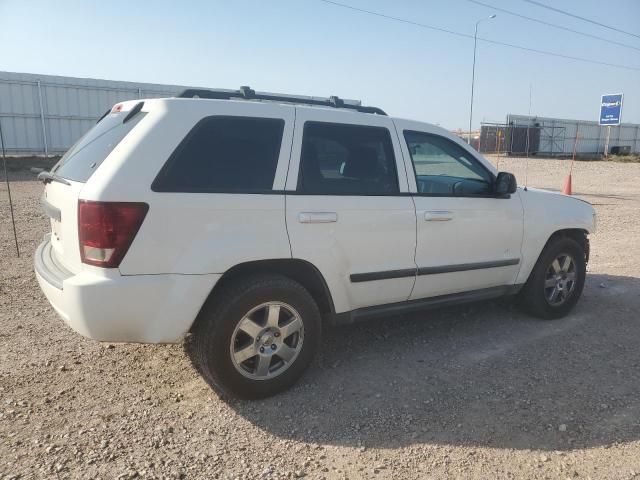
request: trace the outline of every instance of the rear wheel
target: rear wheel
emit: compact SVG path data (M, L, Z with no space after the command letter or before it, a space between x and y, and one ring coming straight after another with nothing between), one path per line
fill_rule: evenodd
M281 392L296 382L310 363L319 345L321 330L321 321L318 307L307 290L298 283L286 277L272 275L261 275L233 282L219 290L207 303L200 314L193 332L193 345L197 364L204 377L217 389L223 393L242 398L262 398Z
M520 293L519 297L522 305L528 312L538 317L546 319L553 319L565 316L576 304L583 290L586 274L586 264L584 248L573 239L566 237L558 237L550 242L542 252L527 282Z

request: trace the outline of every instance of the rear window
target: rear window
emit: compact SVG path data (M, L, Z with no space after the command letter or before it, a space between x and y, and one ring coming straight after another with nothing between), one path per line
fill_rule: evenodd
M167 192L247 193L260 193L272 190L281 145L284 126L284 119L212 116L201 120L190 132L172 154L152 184L152 191Z
M129 112L109 113L69 149L52 170L57 175L70 180L81 182L86 182L112 151L126 136L144 116L146 113L139 113L130 120L123 124L123 120Z

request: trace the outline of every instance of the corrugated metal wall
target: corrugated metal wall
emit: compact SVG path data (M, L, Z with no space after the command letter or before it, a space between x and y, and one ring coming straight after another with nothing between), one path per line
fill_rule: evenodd
M106 110L119 101L141 98L152 98L173 96L184 89L193 87L91 79L6 72L0 72L0 120L7 153L15 155L49 155L62 154L83 134L87 131ZM517 127L538 126L540 133L538 155L568 155L572 153L576 132L580 133L576 152L583 154L600 154L604 152L607 127L600 127L597 122L593 122L508 114L506 123ZM633 152L640 153L640 125L632 124L611 127L609 148L616 146L630 146Z
M540 140L537 153L541 155L568 155L572 154L577 132L579 135L576 150L578 154L604 154L607 131L607 127L599 125L597 121L592 122L586 121L572 120L509 114L507 118L507 125L537 127L540 132ZM622 124L618 126L611 126L609 145L609 153L612 147L619 146L630 146L632 152L640 153L640 124Z
M0 72L0 120L7 153L14 155L51 155L62 154L83 134L94 125L97 119L109 108L120 101L141 98L152 98L173 96L188 86L165 85L102 80L8 72Z

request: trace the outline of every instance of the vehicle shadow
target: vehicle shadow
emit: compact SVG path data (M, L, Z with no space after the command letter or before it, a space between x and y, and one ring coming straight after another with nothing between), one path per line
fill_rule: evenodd
M561 320L543 321L524 315L509 301L488 302L369 322L326 331L319 360L292 390L260 402L229 400L230 406L250 422L279 437L316 443L387 448L421 443L530 449L565 450L640 440L640 278L589 274L583 298L570 316Z

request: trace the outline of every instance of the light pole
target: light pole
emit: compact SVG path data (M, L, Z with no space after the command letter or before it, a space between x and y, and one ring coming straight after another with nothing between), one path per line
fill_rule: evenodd
M474 44L473 63L472 72L471 95L470 105L469 126L469 131L468 142L471 146L472 128L473 107L474 93L475 73L476 57L477 41L478 25L483 21L492 19L496 17L496 14L493 14L488 17L480 19L475 23Z

